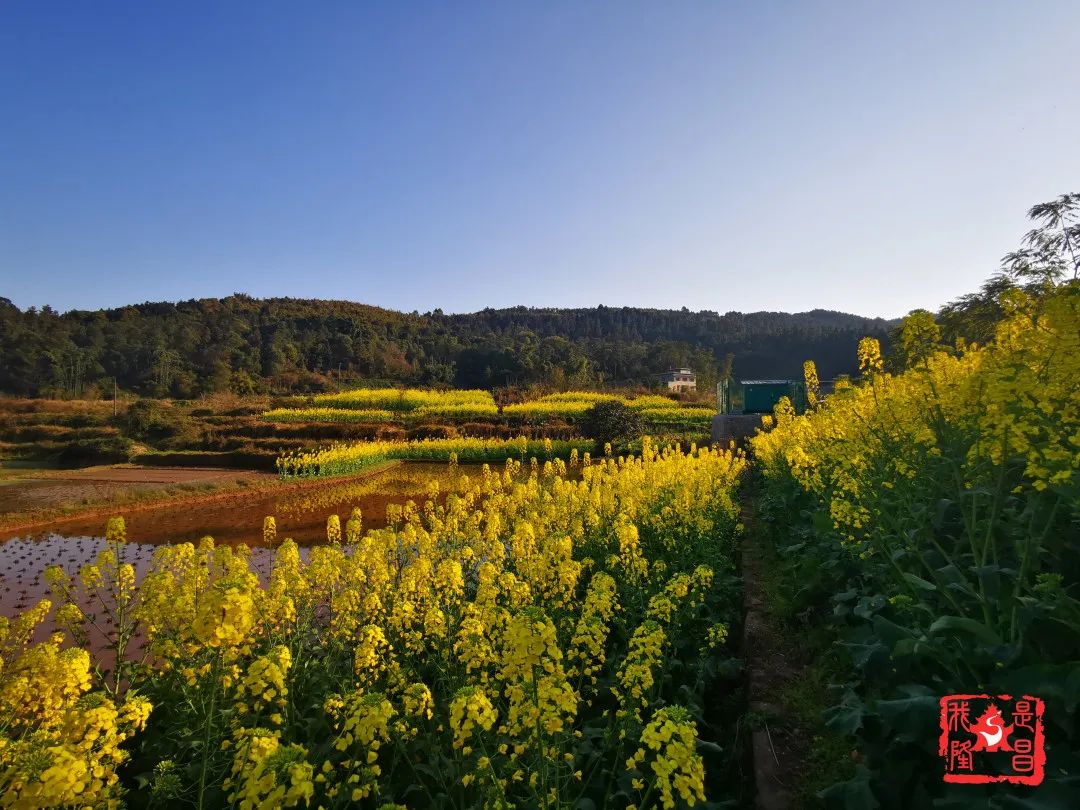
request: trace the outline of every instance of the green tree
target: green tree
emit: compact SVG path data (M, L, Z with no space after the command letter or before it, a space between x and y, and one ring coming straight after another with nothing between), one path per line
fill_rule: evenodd
M154 367L154 381L157 389L162 395L166 395L169 391L174 377L180 368L182 361L179 351L161 348L155 352Z
M977 292L967 294L943 307L939 313L938 319L942 327L944 338L951 344L960 339L970 342L985 344L993 338L996 325L1005 315L1000 303L1001 296L1006 292L1017 288L1017 284L1008 276L1002 273L998 273L985 282Z
M583 435L595 441L597 453L602 452L605 443L620 444L640 437L643 432L643 423L640 414L620 401L614 400L599 402L587 411L581 424Z
M256 381L245 370L236 370L230 375L229 382L229 390L233 393L240 396L249 396L255 394L257 389Z
M94 354L92 350L70 345L47 353L52 366L56 382L65 397L70 398L77 398L82 394L87 378L87 374L91 367L94 360Z
M1018 288L1035 297L1041 297L1063 278L1077 279L1080 275L1080 193L1062 194L1054 200L1033 206L1028 212L1028 218L1037 225L1024 236L1021 247L1003 257L1000 271L985 282L979 291L965 295L943 307L938 318L945 340L952 344L959 339L984 344L993 339L996 326L1005 315L1000 303L1003 294Z
M1080 193L1062 194L1054 200L1032 206L1027 217L1038 225L1023 237L1023 246L1018 250L1006 255L1003 260L1003 268L1014 278L1033 281L1046 285L1055 283L1064 278L1077 279L1080 275Z

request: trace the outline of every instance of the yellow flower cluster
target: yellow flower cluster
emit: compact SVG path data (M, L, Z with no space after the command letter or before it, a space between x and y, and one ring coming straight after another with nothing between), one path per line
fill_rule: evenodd
M705 801L704 782L704 769L701 757L696 752L696 725L683 707L666 707L659 710L641 734L641 746L628 761L627 766L630 771L637 771L647 758L651 758L650 766L656 777L656 786L660 791L660 800L663 808L677 807L676 794L689 806Z
M508 458L524 458L528 456L549 456L569 457L571 450L584 451L593 444L584 440L562 441L538 441L520 437L516 439L459 438L451 439L427 439L404 442L376 441L336 444L317 450L285 454L276 460L277 467L281 476L330 476L354 473L372 464L390 459L446 462L453 458L462 463L501 462Z
M244 730L239 734L231 777L223 783L226 790L233 789L228 799L239 806L240 810L270 810L281 807L294 807L302 804L307 805L314 794L313 767L307 760L307 750L302 746L294 744L281 746L280 733L258 728Z
M623 690L621 698L622 707L620 711L623 715L632 711L636 717L641 718L641 708L647 707L649 700L649 694L655 683L655 670L661 663L667 638L663 628L658 622L650 619L639 626L631 638L629 651L618 673L617 680Z
M646 423L651 425L696 426L708 425L715 414L715 408L686 405L667 397L656 395L647 395L635 397L623 397L613 394L590 392L566 392L544 396L535 400L504 406L502 413L507 416L534 419L560 418L573 421L584 416L587 411L599 402L618 401L639 412Z
M877 339L868 337L860 339L857 352L860 373L873 374L881 371L883 367L883 362L880 349L880 344Z
M713 571L706 566L700 566L691 574L680 573L673 576L666 584L663 590L650 598L646 615L650 618L669 625L679 610L693 610L703 603L705 591L712 585Z
M66 638L58 632L42 643L29 644L30 636L49 611L50 603L44 600L14 621L0 620L0 719L0 807L25 808L116 805L121 794L117 769L130 757L121 745L145 726L152 708L147 700L131 692L121 698L111 698L100 692L92 692L90 657L86 650L63 647Z
M815 362L812 360L806 360L803 365L804 380L808 407L812 409L817 407L820 399L820 382Z
M357 409L321 407L317 408L277 408L263 412L261 417L264 421L278 423L386 423L395 421L399 414L388 410L372 409Z
M592 577L571 641L569 657L572 662L571 674L584 676L592 686L596 684L596 676L606 662L606 648L611 622L619 608L616 582L611 575L601 571Z
M589 750L605 750L608 771L626 756L603 747L605 740L638 740L656 705L669 705L677 693L661 694L673 639L690 638L691 659L710 638L711 612L698 609L713 590L713 564L729 566L739 510L732 493L745 466L743 456L713 449L658 449L645 440L641 457L602 458L568 476L564 463L532 468L515 459L470 476L453 469L452 478L393 510L386 528L363 531L361 514L328 520L328 542L302 550L291 540L278 541L275 522L266 520L257 539L272 546L272 564L256 566L247 548L218 546L210 539L158 548L138 588L125 560L122 524L113 525L111 546L74 579L53 571L51 583L69 608L64 613L72 627L98 621L76 608L81 588L90 588L108 614L127 616L126 631L145 640L145 654L120 681L95 678L89 651L57 638L37 647L28 641L52 608L48 603L0 625L0 706L12 720L0 732L0 790L9 806L39 806L47 794L62 804L81 792L92 806L123 798L116 770L128 755L122 743L145 725L150 706L135 690L163 708L147 738L131 751L156 752L131 771L155 774L152 790L164 801L196 804L212 791L243 808L426 800L423 790L439 792L444 769L465 806L566 806L600 770L589 766ZM170 744L180 736L200 741L197 747ZM622 711L610 713L613 688ZM655 779L676 779L679 767Z
M454 390L438 391L432 390L384 388L380 389L356 389L339 393L317 395L312 399L315 406L360 410L367 409L381 409L394 412L424 410L433 413L468 408L480 410L490 409L491 414L496 411L494 400L490 392L481 390Z
M404 710L407 715L420 718L431 719L433 715L434 701L430 690L425 683L414 683L403 691L403 702Z
M354 654L354 667L358 680L362 683L374 683L381 674L390 667L392 648L386 638L382 628L378 625L369 624L360 628Z
M555 734L562 731L577 712L577 695L571 687L562 665L562 654L553 622L537 608L528 608L516 614L509 620L503 638L504 646L499 674L508 703L507 715L504 732L517 739L530 738L536 733Z
M760 433L752 442L767 476L791 475L802 487L824 499L836 529L852 540L866 537L873 527L882 525L879 501L882 490L892 490L926 472L927 460L941 457L947 443L959 445L959 477L967 489L990 484L1000 466L1014 460L1023 466L1022 488L1044 489L1071 485L1080 469L1080 304L1080 289L1072 284L1038 304L1015 293L1011 304L1015 314L1000 324L994 341L986 347L968 346L956 352L940 350L909 371L896 376L882 373L880 349L871 338L859 342L859 363L870 375L862 384L833 393L817 410L797 418L791 410L778 405L774 430Z
M967 663L976 658L967 645L975 640L1006 644L1050 666L1053 655L1070 648L1079 629L1077 603L1066 585L1076 569L1075 527L1080 498L1080 282L1069 282L1033 298L1014 290L999 302L1006 314L987 346L961 345L948 348L909 340L905 352L908 369L894 375L883 371L879 349L868 340L860 344L859 361L865 372L860 382L837 390L816 408L798 417L786 407L777 407L772 429L760 432L752 441L772 503L791 513L814 514L808 552L860 565L868 593L879 592L891 621L916 625L909 633L934 635L955 623L972 631L956 639L956 678L986 677ZM1032 613L1030 627L1053 623L1056 632L1042 640L1020 617ZM932 337L936 331L925 324L919 330Z
M471 390L437 391L413 389L357 389L339 393L318 395L311 398L305 406L276 408L263 413L262 418L266 421L281 423L307 423L311 422L332 423L418 423L435 420L475 420L488 419L498 415L498 409L491 394L487 391Z
M341 733L334 746L339 750L344 752L357 742L365 749L375 751L380 747L381 743L389 738L389 723L395 713L393 706L382 694L376 692L368 693L356 692L343 702L341 712L342 719Z
M286 676L292 663L292 657L288 647L278 646L265 655L255 659L239 681L237 711L242 715L250 710L258 713L271 706L284 707L288 691L286 684ZM281 717L275 714L274 718Z
M496 712L489 698L482 688L475 686L468 686L461 689L450 704L450 726L454 735L453 744L455 748L463 748L477 728L487 731L491 729L497 718Z
M213 539L206 537L197 547L189 543L162 547L155 553L152 570L145 577L139 591L139 603L134 613L141 621L151 651L162 661L171 663L190 659L198 650L211 649L220 651L230 660L248 652L256 629L256 602L268 596L260 587L258 576L250 570L246 550L215 546ZM285 555L289 552L284 548L279 554Z

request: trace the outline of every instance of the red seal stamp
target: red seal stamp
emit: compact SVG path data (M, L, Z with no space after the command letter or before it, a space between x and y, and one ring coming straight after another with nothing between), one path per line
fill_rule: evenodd
M948 695L941 698L939 753L944 762L944 782L979 784L999 782L1033 786L1041 783L1044 777L1045 761L1043 723L1044 702L1032 696L1014 697L1007 695Z

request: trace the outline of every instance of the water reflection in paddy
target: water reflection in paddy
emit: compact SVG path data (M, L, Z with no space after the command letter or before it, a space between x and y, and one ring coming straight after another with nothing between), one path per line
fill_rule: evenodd
M125 518L127 533L126 561L134 565L138 581L146 573L156 545L196 541L209 534L219 544L250 546L252 567L257 571L269 569L270 550L263 545L262 525L265 515L275 516L279 539L292 538L302 546L325 542L327 517L337 513L343 524L355 506L362 510L364 530L385 527L387 507L411 500L421 504L436 492L442 495L455 488L463 475L479 476L482 466L412 463L399 465L369 477L303 488L287 488L202 504L190 504L132 511L116 510ZM59 521L44 530L17 533L0 544L0 615L12 616L48 595L44 572L48 566L59 565L70 575L95 558L104 547L105 519Z

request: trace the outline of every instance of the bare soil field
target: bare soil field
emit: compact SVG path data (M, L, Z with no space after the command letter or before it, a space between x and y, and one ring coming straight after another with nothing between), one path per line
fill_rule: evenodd
M226 488L249 487L276 481L276 476L271 473L215 468L169 467L142 467L130 465L116 465L70 470L40 469L8 469L0 480L0 524L9 524L77 511L112 504L128 505L148 499L182 497L207 493Z

